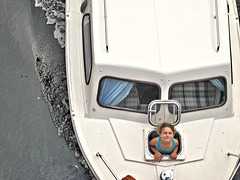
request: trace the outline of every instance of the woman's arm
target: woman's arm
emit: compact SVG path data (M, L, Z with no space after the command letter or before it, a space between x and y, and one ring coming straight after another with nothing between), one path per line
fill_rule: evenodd
M149 142L149 144L152 148L153 147L157 145L158 137L154 138Z
M163 155L154 147L156 146L158 141L158 137L154 138L149 142L149 144L152 151L153 151L155 155L154 160L158 162L160 162L163 157Z
M163 155L156 149L154 148L156 147L151 146L151 149L154 153L155 154L154 159L155 161L160 162L163 157Z
M177 139L173 139L175 140L175 147L173 151L170 155L170 158L174 160L177 158L177 152L179 147L179 143Z

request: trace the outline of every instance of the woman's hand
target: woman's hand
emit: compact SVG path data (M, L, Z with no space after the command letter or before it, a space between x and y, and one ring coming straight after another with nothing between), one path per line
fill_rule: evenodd
M154 160L158 162L160 162L163 157L163 156L160 152L156 151L158 152L155 152L155 155Z
M175 160L177 157L177 153L173 152L170 154L170 158L173 160Z

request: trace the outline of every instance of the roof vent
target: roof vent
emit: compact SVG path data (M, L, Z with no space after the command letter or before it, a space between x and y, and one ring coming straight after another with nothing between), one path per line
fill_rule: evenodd
M173 180L173 172L170 170L166 170L162 171L162 173L160 175L160 180Z

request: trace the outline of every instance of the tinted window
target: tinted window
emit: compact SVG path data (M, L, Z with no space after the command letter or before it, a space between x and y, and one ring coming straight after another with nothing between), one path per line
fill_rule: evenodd
M125 80L110 78L103 78L100 83L98 101L100 105L108 107L123 109L138 111L143 112L147 112L147 107L150 102L156 99L159 99L160 96L159 91L160 93L158 86L151 84L144 83Z
M87 14L83 17L83 25L82 23L83 31L83 49L84 61L85 79L86 83L89 84L91 74L92 66L92 53L91 36L91 29L90 16L91 15Z
M171 87L170 92L170 99L172 99L176 100L180 103L182 108L182 112L186 111L190 111L200 109L210 108L214 107L219 106L225 103L226 99L226 84L224 79L222 78L215 78L217 79L206 80L194 82L188 82L176 84Z

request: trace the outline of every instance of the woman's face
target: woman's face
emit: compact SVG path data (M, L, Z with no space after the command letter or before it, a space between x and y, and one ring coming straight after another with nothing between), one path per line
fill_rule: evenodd
M172 129L168 127L164 127L161 132L160 136L163 141L171 141L174 136L174 134L172 130L170 130Z

